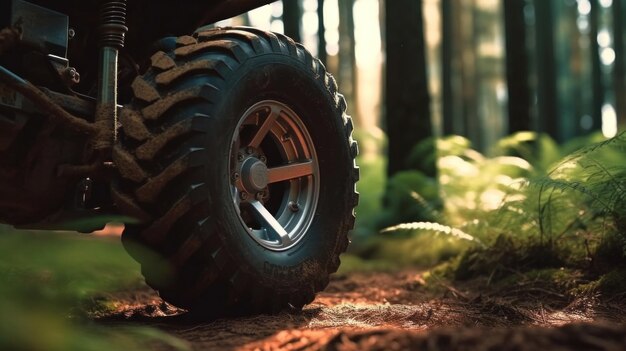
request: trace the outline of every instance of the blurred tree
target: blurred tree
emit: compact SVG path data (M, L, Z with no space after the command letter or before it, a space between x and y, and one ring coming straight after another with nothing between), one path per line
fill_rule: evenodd
M326 45L327 45L325 36L326 28L325 30L324 11L324 0L317 0L318 30L318 57L325 66L327 63L327 56Z
M613 31L614 47L616 55L613 73L616 106L615 106L619 124L622 128L626 127L626 67L624 37L625 26L624 17L624 12L626 8L623 0L613 0L613 6L612 11L613 17Z
M453 50L454 30L452 14L453 8L453 0L441 0L442 26L442 45L441 49L442 69L442 83L443 135L453 135L451 134L463 135L463 120L458 118L458 114L455 109L453 81L454 77L453 70L453 64L454 54Z
M422 0L385 0L386 69L386 126L388 138L388 165L387 172L390 176L407 168L407 157L417 143L432 137L433 133L430 112L430 98L428 90L428 85L422 5ZM424 165L420 171L430 176L436 176L435 158L432 158L432 164ZM434 139L432 151L435 152Z
M591 8L589 15L589 21L590 33L589 31L592 70L592 115L593 123L592 130L600 130L602 126L602 107L604 103L604 89L602 79L602 69L600 59L600 48L598 42L599 25L600 17L598 0L590 0Z
M536 68L538 123L539 121L538 131L547 133L556 140L561 141L558 137L558 102L556 68L556 59L554 49L555 45L554 34L554 1L534 0L535 18Z
M338 55L339 63L339 68L337 76L339 86L347 102L350 112L359 124L359 115L357 105L357 94L358 96L356 57L355 46L355 35L354 14L353 10L354 0L338 0L339 12L339 34L340 38L339 43L340 46Z
M525 4L525 0L507 0L503 2L505 22L506 52L506 73L508 93L508 133L514 133L520 131L531 130L530 93L528 81L529 72L528 67L529 63L526 46L526 27L524 10Z
M301 42L300 25L302 14L302 10L300 0L283 0L283 13L282 18L284 26L284 34L290 37L297 42Z
M564 141L580 135L586 133L581 126L581 116L585 115L584 106L581 102L584 96L582 90L586 89L582 83L583 79L581 68L586 54L581 46L582 35L577 23L579 13L577 4L572 2L559 1L554 3L555 19L555 46L554 50L557 64L555 70L557 85L559 115L556 122L559 140Z

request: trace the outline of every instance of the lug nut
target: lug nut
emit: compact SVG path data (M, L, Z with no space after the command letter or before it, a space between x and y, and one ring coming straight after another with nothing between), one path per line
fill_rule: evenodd
M260 158L259 158L261 162L266 163L267 160L265 156L260 156Z
M240 153L237 155L238 162L239 160L240 162L244 160L244 155Z
M300 210L299 206L296 202L290 201L288 204L289 209L293 212L298 212Z
M247 200L248 196L249 195L245 192L241 192L240 195L241 200Z
M239 179L240 178L240 174L236 172L232 174L232 180L235 181Z
M264 197L265 197L263 192L259 192L256 194L256 198L258 201L262 201Z
M253 154L254 152L254 148L250 147L247 147L246 150L247 154Z

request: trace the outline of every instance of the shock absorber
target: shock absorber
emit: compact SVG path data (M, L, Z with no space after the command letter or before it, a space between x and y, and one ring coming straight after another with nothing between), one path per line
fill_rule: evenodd
M124 45L125 36L128 30L126 26L126 0L103 0L100 4L100 30L99 37L100 57L95 122L100 131L94 141L94 150L98 151L110 149L117 138L116 132L117 118L118 52Z

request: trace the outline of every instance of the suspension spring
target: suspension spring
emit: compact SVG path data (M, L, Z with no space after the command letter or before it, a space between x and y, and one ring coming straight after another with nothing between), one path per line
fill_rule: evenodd
M120 1L102 1L100 9L100 47L106 46L121 49L124 45L125 34L129 30L126 26L126 9L127 5L125 0Z

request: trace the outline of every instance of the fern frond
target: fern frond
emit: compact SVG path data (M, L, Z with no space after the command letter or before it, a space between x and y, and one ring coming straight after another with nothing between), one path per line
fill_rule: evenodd
M595 202L599 204L606 210L610 212L614 211L613 205L600 197L598 193L593 191L586 186L580 181L571 181L559 179L543 178L543 179L535 181L536 183L532 185L541 186L540 193L542 193L548 189L554 190L558 190L564 192L571 190L578 192L585 195L591 199Z
M626 132L623 132L612 138L606 140L580 149L572 153L566 157L560 162L556 165L550 173L556 172L560 169L565 165L569 163L576 163L578 160L607 147L613 147L621 151L626 151Z
M452 227L438 223L428 222L414 222L412 223L405 223L383 229L381 232L384 233L400 231L415 231L420 230L433 232L437 234L442 234L449 235L456 238L469 241L474 242L482 246L485 246L480 240L473 236L457 228Z

